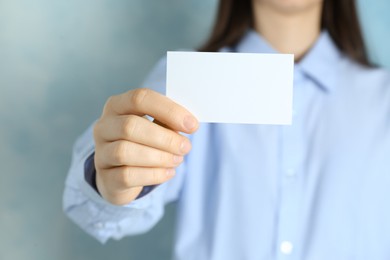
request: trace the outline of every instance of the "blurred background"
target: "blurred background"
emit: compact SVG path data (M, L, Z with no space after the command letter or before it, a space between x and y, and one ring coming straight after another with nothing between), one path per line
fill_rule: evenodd
M156 61L169 50L197 47L208 35L215 13L217 0L166 0L160 1L138 0L68 0L64 1L42 0L0 0L0 259L170 259L174 230L174 204L167 206L167 213L161 222L148 234L127 238L102 245L87 235L65 217L62 211L62 195L64 182L70 162L72 144L87 126L98 117L107 97L139 86ZM359 0L359 7L365 35L372 59L380 65L390 68L390 31L390 0Z

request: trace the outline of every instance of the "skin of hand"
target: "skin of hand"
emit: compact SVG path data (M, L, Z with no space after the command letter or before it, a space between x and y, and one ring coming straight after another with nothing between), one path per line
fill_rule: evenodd
M181 164L185 155L192 149L189 139L179 134L179 132L190 134L194 133L199 127L197 119L188 111L168 98L152 90L145 88L140 88L115 96L110 97L105 104L102 115L94 127L95 153L96 181L98 190L104 199L115 205L124 205L133 201L139 194L144 186L160 184L170 180L175 174L175 168ZM145 114L154 118L154 122L146 119Z

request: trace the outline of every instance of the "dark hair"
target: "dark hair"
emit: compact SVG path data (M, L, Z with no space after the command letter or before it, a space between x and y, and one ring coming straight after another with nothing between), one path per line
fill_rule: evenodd
M338 48L354 61L366 66L372 66L369 60L361 29L358 18L355 2L354 0L323 0L323 5L321 23L321 29L326 29L329 33ZM212 32L209 38L206 42L199 50L212 52L217 51L221 48L227 46L235 46L243 36L248 28L253 27L253 14L251 0L220 0L215 24Z

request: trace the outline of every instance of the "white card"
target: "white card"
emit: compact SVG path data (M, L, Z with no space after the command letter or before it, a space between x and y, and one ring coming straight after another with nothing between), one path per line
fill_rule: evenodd
M201 52L167 52L167 74L166 95L174 101L189 110L201 122L229 123L266 124L279 124L284 125L291 124L292 116L293 74L294 58L292 54L209 53Z

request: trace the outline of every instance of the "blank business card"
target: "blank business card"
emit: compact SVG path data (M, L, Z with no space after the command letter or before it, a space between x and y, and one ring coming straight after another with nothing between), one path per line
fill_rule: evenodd
M166 95L174 101L189 110L200 122L225 123L266 124L286 125L291 124L292 118L293 74L294 58L292 54L209 53L200 52L167 52L167 72Z

